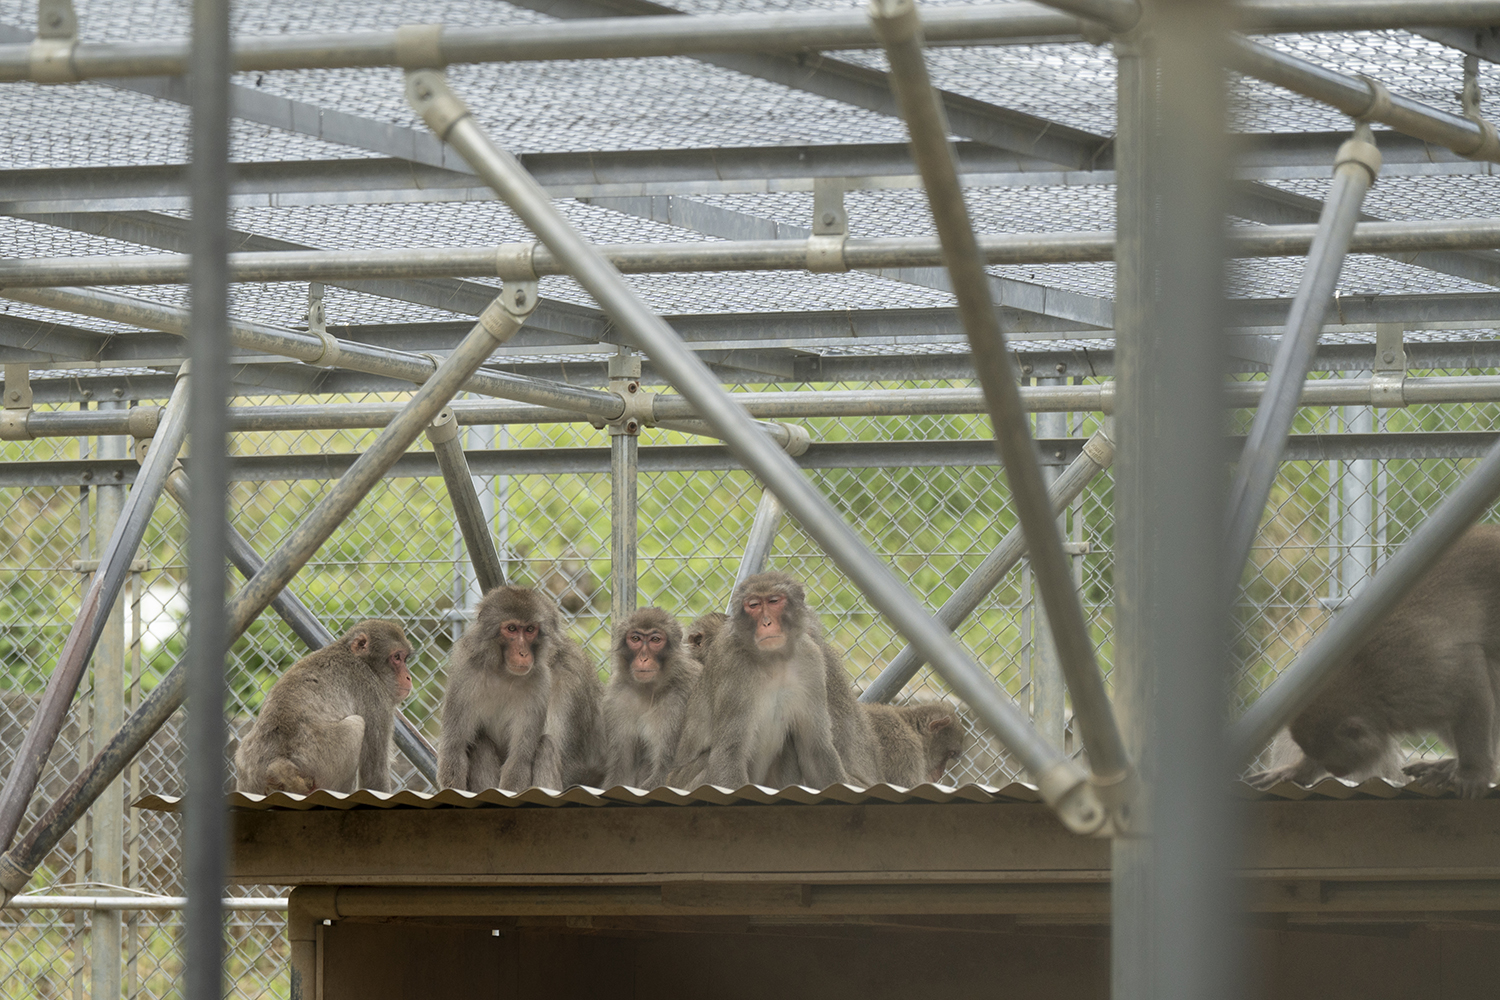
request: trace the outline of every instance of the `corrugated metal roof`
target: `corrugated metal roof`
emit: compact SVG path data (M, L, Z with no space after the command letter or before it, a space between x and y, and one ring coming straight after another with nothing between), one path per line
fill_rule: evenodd
M820 790L799 786L776 789L750 784L735 790L706 785L689 791L667 787L645 790L622 786L606 789L576 786L560 792L536 787L520 792L490 789L477 793L448 788L435 792L362 790L352 793L318 791L305 796L279 792L264 796L238 792L226 796L228 808L260 811L280 809L297 810L409 809L650 805L655 806L821 804L985 803L1041 802L1037 787L1020 781L1000 787L974 784L943 786L927 783L911 788L882 784L863 788L839 784ZM1262 791L1242 782L1236 786L1239 797L1254 800L1432 799L1452 797L1453 793L1416 784L1398 785L1377 777L1353 785L1330 776L1309 788L1285 781ZM182 797L153 794L138 799L134 806L152 811L175 812L181 809ZM1492 789L1487 797L1496 797L1500 789Z

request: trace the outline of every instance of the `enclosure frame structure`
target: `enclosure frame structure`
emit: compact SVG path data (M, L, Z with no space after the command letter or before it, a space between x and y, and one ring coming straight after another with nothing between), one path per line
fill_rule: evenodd
M913 644L866 695L886 699L926 660L1035 777L1044 799L1076 834L1116 837L1116 996L1224 996L1234 977L1229 925L1232 896L1216 891L1232 863L1233 810L1215 788L1301 706L1453 539L1500 495L1500 445L1232 731L1220 732L1216 671L1228 609L1220 552L1238 569L1241 544L1218 545L1223 518L1211 462L1223 408L1254 399L1275 429L1250 434L1259 479L1284 457L1291 412L1317 401L1384 405L1500 398L1500 378L1417 379L1377 368L1372 378L1306 385L1309 361L1339 263L1348 252L1449 251L1500 246L1500 222L1411 225L1356 223L1360 200L1381 159L1360 148L1333 163L1343 185L1319 226L1282 227L1229 241L1219 229L1227 207L1220 160L1202 141L1224 130L1218 85L1226 66L1332 105L1362 124L1356 145L1370 146L1369 121L1475 160L1500 162L1500 138L1480 116L1457 117L1227 33L1492 24L1500 12L1489 0L1262 1L1229 8L1186 0L1057 0L1057 15L1005 5L919 11L909 0L875 0L867 17L828 13L619 18L462 33L427 24L380 32L239 39L228 57L206 57L211 40L227 36L222 4L201 2L203 35L187 42L82 44L69 0L40 0L37 38L0 47L0 81L70 82L183 75L199 57L193 89L204 102L191 182L196 233L191 257L0 262L4 297L190 337L194 432L220 439L231 426L380 426L382 431L306 521L265 561L217 526L229 467L220 447L191 464L192 492L172 462L186 432L181 388L161 413L35 414L23 362L8 362L1 438L124 432L152 442L96 574L68 654L0 798L0 886L7 900L183 700L186 681L180 666L141 703L36 825L15 841L26 803L160 491L194 505L194 580L208 581L232 560L248 579L228 603L197 601L190 614L210 682L224 646L273 604L311 646L328 634L285 588L308 559L423 432L429 437L481 586L505 581L456 433L461 422L587 420L610 427L615 617L634 608L637 433L653 423L719 438L768 491L741 573L761 565L784 507ZM827 48L882 48L938 239L851 240L835 185L814 186L819 216L806 240L739 241L702 247L593 245L574 231L526 166L483 133L441 71L456 62L818 51ZM227 75L231 70L394 66L406 70L408 98L438 140L427 153L491 189L538 235L538 242L431 255L414 265L397 253L227 252ZM646 307L620 275L705 270L836 270L945 266L981 392L726 394L684 337ZM923 43L968 44L1006 38L1100 36L1113 40L1119 60L1120 127L1110 154L1120 202L1116 232L979 240L966 213L961 165L948 140L952 105L927 77ZM929 614L800 474L793 460L811 445L803 429L763 418L913 412L987 412L1023 526L996 549L955 606ZM333 337L310 313L307 332L230 321L224 301L229 280L365 281L481 275L505 281L465 338L445 358ZM1021 392L985 264L1116 259L1119 388L1047 386ZM1029 552L1092 771L1088 772L1039 733L949 632L1025 549ZM1113 459L1120 472L1122 702L1131 708L1128 727L1117 721L1085 630L1055 514ZM1219 342L1205 346L1200 332L1229 326L1217 276L1226 253L1303 254L1312 257L1267 388L1220 389ZM592 390L484 367L538 310L537 278L562 272L578 280L614 322L607 389ZM315 406L284 414L227 412L229 344L318 366L419 383L402 407ZM1120 419L1047 489L1025 413L1098 408ZM192 277L193 313L74 285L177 283ZM206 859L200 886L216 882L217 825L190 823L189 857ZM1264 504L1264 483L1245 489L1230 523L1243 535ZM1168 640L1165 623L1188 600L1196 610L1187 638ZM217 762L222 729L205 727L188 753ZM638 350L680 395L643 391L641 361ZM400 747L426 773L431 750L406 726ZM1169 678L1186 695L1173 705L1146 696ZM507 404L450 403L460 389L497 397ZM1163 546L1163 522L1185 530L1193 545ZM191 945L189 968L217 966L202 941ZM1182 431L1170 439L1145 432L1152 420ZM218 888L188 895L218 907ZM192 780L212 788L216 770Z

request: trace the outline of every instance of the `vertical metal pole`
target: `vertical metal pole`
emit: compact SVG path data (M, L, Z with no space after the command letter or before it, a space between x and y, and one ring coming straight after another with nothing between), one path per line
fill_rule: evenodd
M438 462L454 509L455 519L468 552L474 575L482 592L505 584L503 571L476 486L460 438L462 433L451 408L445 406L434 419L426 432ZM455 607L463 608L464 594L460 593Z
M742 559L735 578L734 589L738 588L744 580L765 570L776 535L785 512L784 508L773 492L763 488ZM726 609L726 613L733 614L732 605Z
M228 0L194 0L188 81L192 99L192 154L189 172L192 209L191 229L189 354L194 375L191 381L192 472L196 485L189 503L189 641L187 674L185 864L187 902L184 914L186 948L183 993L186 1000L221 1000L223 993L223 951L222 900L226 846L226 815L223 801L225 729L225 663L229 640L226 604L228 452L229 339L228 328L228 201L230 28Z
M104 744L124 719L125 602L118 598L111 607L93 657L93 741L96 746ZM92 839L93 881L105 885L123 885L125 803L123 781L115 780L100 797L92 810ZM117 911L98 911L92 915L92 996L96 998L118 998L121 988L122 914ZM98 537L111 537L125 504L127 488L123 485L99 486L97 509ZM129 453L129 440L125 437L99 437L98 454L103 459L125 459ZM99 403L99 409L124 409L123 402L108 401Z
M143 573L136 571L131 573L131 635L130 646L131 678L128 698L130 710L134 712L139 707L142 660L142 601ZM139 987L140 925L141 911L131 911L127 921L125 1000L135 1000ZM128 866L124 885L131 887L140 882L140 850L141 828L140 810L131 810L129 819ZM140 762L136 759L130 768L128 801L135 801L142 789Z
M1031 698L1033 723L1040 734L1060 747L1064 746L1065 712L1065 685L1044 602L1033 599L1031 667ZM1064 438L1068 436L1068 414L1059 412L1041 412L1036 417L1038 438ZM1042 466L1042 480L1050 489L1057 480L1060 470L1055 466ZM1039 378L1036 384L1049 386L1066 384L1067 379ZM1067 516L1065 512L1058 519L1060 533L1065 533Z
M611 590L612 628L618 628L637 608L638 472L638 452L640 425L636 420L627 418L607 426L611 444ZM641 358L623 349L609 361L610 388L625 398L639 391Z
M1217 465L1224 427L1221 345L1225 202L1224 37L1221 5L1203 0L1147 0L1141 26L1118 44L1119 115L1115 150L1117 175L1116 398L1119 449L1116 473L1116 698L1132 746L1139 748L1143 786L1133 834L1114 842L1112 993L1114 1000L1194 1000L1236 997L1243 987L1233 958L1235 821L1226 775L1232 773L1224 735L1227 615L1220 582L1224 519L1223 469Z
M1353 598L1373 572L1375 498L1374 461L1367 459L1344 461L1340 484L1342 510L1339 524L1341 548L1339 570L1342 600ZM1374 408L1369 406L1343 407L1344 429L1345 433L1371 433L1374 428ZM1344 377L1356 377L1364 373L1347 372Z

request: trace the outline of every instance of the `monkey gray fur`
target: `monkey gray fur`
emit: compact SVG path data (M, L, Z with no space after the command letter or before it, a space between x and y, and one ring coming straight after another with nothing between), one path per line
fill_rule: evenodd
M951 706L938 702L923 702L902 706L894 706L875 703L861 704L860 709L870 719L879 749L880 781L908 788L925 782L940 783L945 779L947 768L960 758L967 745L967 731L956 710Z
M675 618L660 608L650 607L636 611L616 630L612 654L612 676L604 694L604 717L607 742L606 785L651 788L664 783L678 745L689 698L697 684L703 667L684 645L682 628Z
M551 599L529 588L501 586L484 595L478 607L475 622L453 647L442 711L442 730L438 755L438 784L475 791L493 787L516 791L533 786L560 790L574 784L599 784L603 776L603 732L600 682L579 645L565 634L558 609Z
M344 637L296 662L273 684L252 727L234 755L238 791L261 794L277 791L305 794L318 789L350 793L360 786L380 791L390 790L390 760L395 709L413 688L407 662L412 649L399 622L369 619L353 627Z
M1425 784L1451 787L1463 798L1483 797L1495 778L1497 734L1497 694L1500 690L1500 526L1482 525L1467 530L1384 620L1372 627L1369 639L1289 724L1290 735L1304 755L1300 760L1246 778L1252 784L1263 788L1285 779L1308 785L1325 770L1339 777L1374 772L1390 761L1400 735L1433 731L1456 753L1456 758L1410 764L1402 770Z

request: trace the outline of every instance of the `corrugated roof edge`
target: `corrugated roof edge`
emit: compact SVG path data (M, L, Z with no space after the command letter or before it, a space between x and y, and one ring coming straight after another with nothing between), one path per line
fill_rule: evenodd
M1017 781L1001 787L970 784L957 787L923 784L910 789L881 783L864 789L840 784L819 790L797 785L777 790L754 784L731 790L707 785L691 790L663 787L647 790L618 786L606 790L578 786L562 791L534 788L517 793L494 788L475 793L450 788L431 793L406 790L391 793L362 790L352 793L320 791L304 796L278 792L265 796L236 792L225 797L228 808L260 811L277 809L304 810L479 808L530 806L548 807L642 805L832 804L1041 802L1037 787ZM1236 792L1243 798L1259 800L1435 798L1450 797L1453 793L1416 784L1396 785L1377 777L1356 785L1328 777L1310 788L1284 781L1262 791L1240 782ZM182 797L151 794L136 800L135 807L162 812L179 812Z

